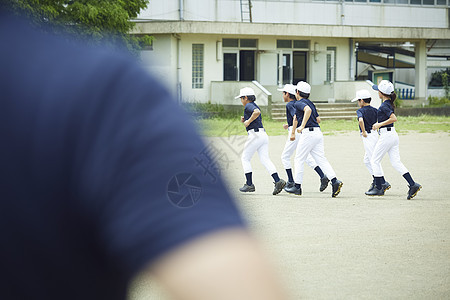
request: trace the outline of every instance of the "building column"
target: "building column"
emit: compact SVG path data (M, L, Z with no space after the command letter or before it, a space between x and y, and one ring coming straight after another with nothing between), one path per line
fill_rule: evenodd
M355 52L355 43L353 39L349 39L349 80L351 81L355 81L356 76L355 75L356 64L357 64Z
M415 96L416 100L425 100L427 97L427 62L426 43L425 39L415 43Z

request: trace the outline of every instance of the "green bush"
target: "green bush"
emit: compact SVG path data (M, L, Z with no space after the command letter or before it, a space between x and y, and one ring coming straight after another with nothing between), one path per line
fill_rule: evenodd
M207 103L184 103L181 105L195 117L204 119L217 118L234 118L240 116L241 112L235 111L225 110L224 106L220 104L213 104L209 102Z
M446 106L450 105L450 99L446 97L430 97L428 98L429 102L429 105L432 106Z
M394 102L395 107L401 107L403 100L401 100L398 96L397 94L397 97Z

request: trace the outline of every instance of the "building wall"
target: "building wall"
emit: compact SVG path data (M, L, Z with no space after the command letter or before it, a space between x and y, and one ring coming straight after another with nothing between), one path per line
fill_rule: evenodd
M436 40L434 51L442 40L448 43L449 21L449 6L401 5L392 5L383 3L338 1L286 0L253 0L252 16L253 24L241 22L240 0L151 0L147 10L143 11L137 19L139 25L134 33L155 35L154 50L142 52L143 65L167 83L170 90L177 94L180 82L183 101L190 102L204 102L211 101L211 81L223 81L223 52L228 49L219 46L223 38L233 38L258 39L258 47L256 53L256 80L273 92L279 86L277 60L283 50L276 48L276 39L310 40L310 47L307 53L307 80L315 89L318 98L332 100L343 93L335 92L333 83L327 82L327 47L336 47L336 71L335 82L352 81L356 67L355 58L351 56L351 43L361 41L411 42L415 44L426 39ZM204 88L192 88L192 44L204 44ZM413 72L399 71L396 75L396 80L419 85L421 90L426 90L426 83L421 82L426 78L426 72L415 77ZM168 20L168 22L156 22L159 20ZM178 69L177 60L179 54L179 65ZM426 64L426 56L423 59Z
M211 97L211 81L223 81L223 52L228 49L219 47L222 40L222 35L182 34L180 38L180 55L182 97L184 102L203 102L214 101ZM336 47L336 76L335 81L349 81L349 46L348 39L332 39L318 38L310 40L310 50L307 55L307 77L310 84L318 86L322 85L326 82L327 66L326 47ZM177 39L171 35L156 35L153 45L153 51L143 51L141 55L143 66L162 80L175 95L177 90ZM265 86L279 86L277 79L277 55L284 50L276 49L276 41L278 37L273 36L251 37L247 36L244 38L258 38L258 47L256 51L256 80ZM203 88L192 88L192 44L204 44L204 83ZM283 37L283 39L299 39L299 37ZM238 38L238 36L227 36L227 38ZM325 92L322 97L327 97ZM313 54L315 49L317 53Z
M398 5L367 2L345 2L341 3L328 1L302 1L298 0L286 1L264 0L252 0L252 18L254 23L281 23L304 24L337 25L364 26L402 27L409 28L415 27L436 28L449 28L447 6ZM183 20L208 21L241 22L240 0L182 0L183 6ZM147 9L141 12L139 19L168 20L180 20L180 0L151 0Z
M176 63L177 56L176 39L170 35L154 35L153 50L147 51L141 51L140 57L142 66L151 73L160 79L160 80L175 96L176 94L177 68Z

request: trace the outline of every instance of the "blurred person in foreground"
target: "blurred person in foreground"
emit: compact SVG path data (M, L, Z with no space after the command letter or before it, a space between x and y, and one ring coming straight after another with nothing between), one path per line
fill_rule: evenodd
M55 37L40 33L2 10L0 14L0 89L1 93L0 126L0 234L2 242L0 249L2 277L0 284L0 295L5 299L125 299L130 279L142 271L156 277L176 299L285 299L257 243L248 233L240 214L220 179L212 181L193 159L202 153L204 146L187 118L173 100L166 100L169 93L127 56L69 44ZM168 200L168 183L179 173L190 174L201 182L201 196L196 204L188 208L177 207Z

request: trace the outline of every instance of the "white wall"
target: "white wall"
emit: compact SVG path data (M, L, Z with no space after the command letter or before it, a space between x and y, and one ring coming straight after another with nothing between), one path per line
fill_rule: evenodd
M436 28L448 28L449 23L446 7L432 7L401 5L394 5L374 3L353 3L343 2L345 4L310 1L287 1L263 0L261 1L252 1L252 15L254 23L281 23L335 25L370 26L402 27L411 28L415 27ZM241 22L240 0L184 0L184 19L196 21L214 21ZM144 19L167 20L179 20L179 0L151 0L147 9L141 12L139 18ZM341 16L343 11L343 19Z
M196 35L190 34L181 36L181 58L182 66L183 100L187 102L207 102L210 98L210 81L223 81L223 54L220 54L220 60L217 60L216 51L216 42L223 40L217 36L201 35ZM204 84L202 89L192 89L192 44L204 44Z
M186 102L203 102L214 101L211 97L211 81L223 81L223 50L219 54L219 61L216 52L217 41L223 41L221 35L182 34L180 43L181 63L182 99ZM326 47L332 46L337 48L336 54L337 72L336 81L348 80L349 70L348 39L314 39L310 41L311 48L307 55L307 75L309 83L316 86L323 85L326 80ZM169 35L156 35L153 45L153 51L143 51L141 55L143 66L162 80L176 96L177 90L177 39ZM277 86L277 56L280 50L276 48L277 36L265 36L263 37L245 37L258 39L258 47L256 57L256 80L264 86ZM200 89L192 89L192 44L204 44L204 86ZM329 90L322 92L317 91L317 95L328 98ZM317 43L316 61L312 52L314 48L314 43ZM298 39L298 37L283 37L283 39Z
M169 35L154 35L153 50L149 51L141 51L141 62L143 67L158 78L166 87L176 95L176 46L176 39L175 39Z

